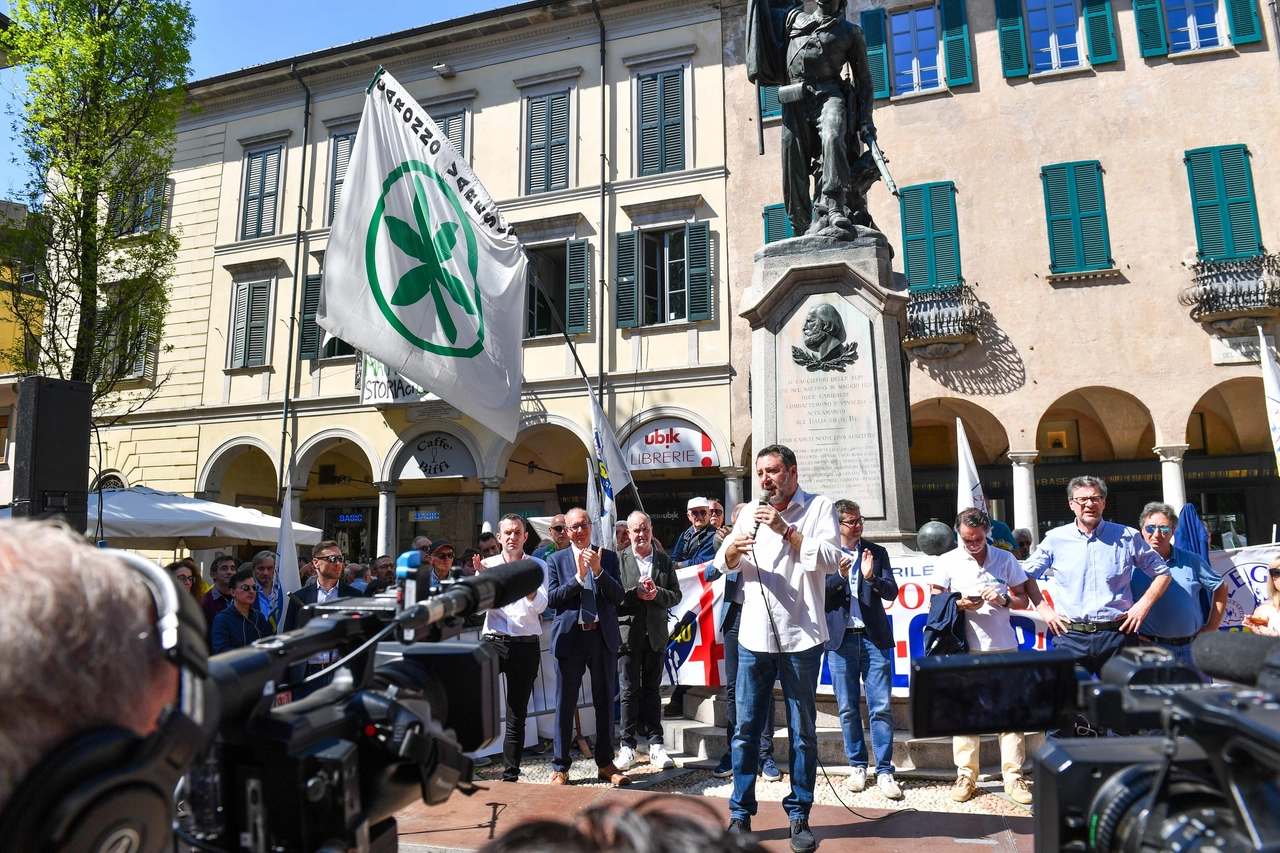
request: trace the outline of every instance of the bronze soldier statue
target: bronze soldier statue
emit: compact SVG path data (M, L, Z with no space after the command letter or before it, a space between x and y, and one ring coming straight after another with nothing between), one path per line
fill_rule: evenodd
M863 153L863 143L874 141L873 94L866 43L862 30L844 17L847 0L818 0L816 13L807 13L792 0L748 0L748 74L753 83L777 85L782 114L783 199L795 235L818 235L849 239L859 234L858 229L877 231L866 205L866 191L880 176L870 152ZM852 81L841 75L846 64L850 68Z

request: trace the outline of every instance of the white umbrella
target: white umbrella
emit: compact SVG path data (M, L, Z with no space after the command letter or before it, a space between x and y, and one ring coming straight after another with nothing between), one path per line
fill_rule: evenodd
M103 489L102 535L112 547L153 550L167 550L184 546L191 551L239 544L276 545L280 532L280 519L249 508L237 507L156 490L136 485L129 489ZM293 522L295 544L312 546L320 541L322 531L310 526ZM88 510L88 532L97 531L98 495L97 491L89 493Z

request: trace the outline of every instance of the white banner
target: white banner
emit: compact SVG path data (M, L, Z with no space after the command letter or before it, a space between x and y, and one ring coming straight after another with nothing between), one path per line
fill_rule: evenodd
M1258 331L1260 343L1259 352L1260 365L1264 383L1264 400L1277 468L1277 474L1280 474L1280 378L1275 359L1264 335L1262 326L1258 326Z
M458 156L440 128L388 72L380 71L368 92L327 249L324 281L316 319L319 326L422 388L435 393L510 442L515 440L519 423L526 258L513 231L465 160Z
M1266 581L1270 562L1280 556L1280 544L1268 544L1226 551L1211 551L1209 557L1210 566L1222 576L1229 589L1229 597L1221 629L1226 630L1241 630L1245 616L1251 614L1259 602L1266 601Z

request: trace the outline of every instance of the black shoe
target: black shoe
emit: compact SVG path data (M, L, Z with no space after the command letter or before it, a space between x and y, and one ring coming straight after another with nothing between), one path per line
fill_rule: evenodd
M796 819L791 821L790 829L791 833L790 849L796 853L812 853L817 847L817 843L810 829L807 819Z
M731 818L726 834L751 834L751 827L749 818L745 819L739 818Z

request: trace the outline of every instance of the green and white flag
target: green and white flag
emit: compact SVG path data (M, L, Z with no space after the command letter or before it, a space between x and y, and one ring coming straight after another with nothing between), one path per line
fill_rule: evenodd
M515 440L519 425L526 259L516 236L466 161L458 155L441 129L390 74L381 70L369 88L326 253L324 279L316 319L320 327L448 402L511 442Z

